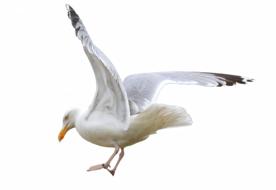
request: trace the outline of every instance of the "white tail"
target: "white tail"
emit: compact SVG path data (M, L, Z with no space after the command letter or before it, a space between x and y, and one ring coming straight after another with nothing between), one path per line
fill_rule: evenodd
M152 121L148 123L151 123L153 126L151 128L156 131L160 129L162 129L170 127L185 126L190 125L192 124L192 120L190 116L186 111L184 108L177 106L161 104L154 104L147 109L139 115L136 119L143 120Z
M176 106L160 104L154 104L147 108L147 109L136 116L132 116L131 122L129 128L128 127L126 138L129 137L132 139L127 139L126 143L127 142L126 146L136 143L145 139L150 135L155 133L157 130L171 127L184 126L190 125L192 124L192 120L190 116L186 111L184 108Z

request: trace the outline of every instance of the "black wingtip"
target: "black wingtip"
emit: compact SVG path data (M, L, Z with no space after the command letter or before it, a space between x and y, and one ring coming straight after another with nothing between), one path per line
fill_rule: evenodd
M209 73L212 74L218 77L225 82L225 84L221 83L218 83L217 87L226 86L232 86L238 83L241 84L245 84L249 82L253 82L254 80L255 79L243 77L238 75L234 75L218 73Z
M78 15L72 7L68 4L65 5L68 12L68 17L71 21L74 28L75 28L76 24L80 19Z
M254 79L246 79L246 82L254 82Z

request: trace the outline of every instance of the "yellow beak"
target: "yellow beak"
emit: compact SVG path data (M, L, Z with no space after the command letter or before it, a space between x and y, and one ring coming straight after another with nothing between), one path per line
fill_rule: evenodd
M61 141L62 140L69 129L67 126L68 125L65 125L60 132L58 136L58 140Z

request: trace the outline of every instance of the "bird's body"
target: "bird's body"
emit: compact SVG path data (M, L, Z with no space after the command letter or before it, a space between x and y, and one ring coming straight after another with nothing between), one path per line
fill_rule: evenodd
M122 81L114 66L104 53L93 44L81 20L74 10L67 4L68 14L77 36L82 43L84 51L90 62L95 75L97 85L97 89L93 103L89 107L85 112L81 113L76 110L71 110L64 116L63 123L63 127L59 135L59 140L62 140L67 131L75 127L81 137L94 144L106 147L115 147L114 152L108 160L104 163L90 167L88 171L98 170L104 168L114 175L116 169L124 155L124 148L146 139L149 135L153 134L160 129L177 126L184 126L192 124L192 120L183 107L160 104L156 104L154 101L163 86L167 84L174 83L188 85L197 85L210 87L231 86L238 83L244 84L253 80L236 75L223 74L219 73L197 72L178 71L135 74L127 77ZM112 160L119 151L121 151L118 160L113 169L109 168Z
M82 114L76 121L76 129L80 135L82 137L86 140L95 144L106 147L114 147L115 143L121 147L129 146L146 139L149 135L154 134L157 130L169 127L184 126L192 124L192 119L183 108L176 106L167 105L161 104L154 104L141 113L131 116L128 124L123 123L112 116L106 114L102 112L95 112L91 114L88 119L86 114ZM129 125L127 129L124 129L125 125ZM101 120L97 119L101 117Z

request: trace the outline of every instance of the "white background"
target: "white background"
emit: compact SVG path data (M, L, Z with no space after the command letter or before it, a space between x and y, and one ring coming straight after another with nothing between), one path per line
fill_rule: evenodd
M14 1L1 2L0 19L1 23L0 38L0 98L0 189L154 189L272 189L276 189L276 163L275 86L276 40L276 7L274 1L235 0L229 1L202 1L198 0L188 1L149 1L145 0L135 1L120 0L112 1L102 0L76 1ZM122 77L138 72L176 70L208 71L242 75L255 78L255 83L222 88L209 88L194 86L170 86L165 88L158 101L163 103L174 104L185 107L192 116L195 123L189 127L164 130L142 142L126 149L126 154L114 178L105 170L88 173L86 169L90 166L105 161L113 150L93 145L83 140L75 130L70 131L60 144L56 138L62 125L62 116L68 110L75 107L85 108L91 103L95 89L95 83L91 68L67 16L64 4L70 3L79 14L96 45L104 51L113 62Z

